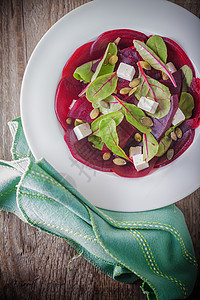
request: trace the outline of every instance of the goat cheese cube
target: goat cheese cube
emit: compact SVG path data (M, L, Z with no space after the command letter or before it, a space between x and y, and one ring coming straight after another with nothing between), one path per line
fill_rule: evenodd
M81 124L77 126L74 127L74 132L78 140L80 140L88 136L92 133L92 131L89 124L88 123L85 123Z
M132 81L133 78L135 73L135 68L132 66L128 64L121 62L117 70L117 76L123 79L130 81Z
M143 110L145 110L145 111L150 113L153 114L155 113L158 106L158 102L157 102L146 97L142 96L139 101L137 106Z
M136 146L134 147L130 147L129 152L129 157L132 158L133 158L134 155L142 154L142 147L140 146Z
M185 120L185 116L183 112L182 112L180 108L178 108L176 112L172 121L172 125L174 125L174 126Z
M140 171L149 167L149 166L148 162L144 161L143 158L143 154L136 154L138 155L134 155L133 158L133 162L135 167L137 171Z
M170 62L166 64L166 66L169 72L172 73L176 72L177 70L173 63L171 62Z

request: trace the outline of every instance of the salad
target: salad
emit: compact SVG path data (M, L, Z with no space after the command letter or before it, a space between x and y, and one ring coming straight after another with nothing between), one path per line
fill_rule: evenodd
M195 130L200 124L200 79L196 77L194 68L189 58L182 48L174 40L156 35L148 36L140 32L127 29L119 29L105 32L94 41L86 43L77 49L64 66L61 79L58 85L55 97L55 109L56 115L65 132L64 138L69 149L74 158L80 162L94 169L106 172L113 172L124 177L142 177L157 169L170 163L179 157L193 142Z

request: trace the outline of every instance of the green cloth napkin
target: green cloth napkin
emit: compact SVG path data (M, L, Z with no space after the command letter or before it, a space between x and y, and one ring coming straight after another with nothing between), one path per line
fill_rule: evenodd
M150 300L157 299L181 299L186 298L192 293L197 273L197 265L191 239L183 215L179 209L174 205L152 211L131 213L116 212L99 209L91 204L44 160L36 162L27 144L23 131L20 117L8 123L13 137L12 155L14 160L10 162L6 161L0 161L0 209L14 214L24 221L41 230L64 239L81 255L93 265L112 278L119 281L129 283L133 282L139 278L143 280L142 290Z

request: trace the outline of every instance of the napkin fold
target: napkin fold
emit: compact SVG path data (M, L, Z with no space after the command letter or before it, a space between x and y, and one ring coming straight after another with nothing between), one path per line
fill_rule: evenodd
M197 273L197 265L191 239L183 215L179 209L174 205L151 211L131 213L115 212L97 208L90 203L45 160L35 161L26 141L20 117L8 123L13 137L12 153L13 161L0 161L0 210L16 214L20 219L41 230L66 240L75 250L94 266L112 278L119 281L129 283L133 282L139 278L143 280L142 289L149 300L158 299L181 299L186 298L192 293Z

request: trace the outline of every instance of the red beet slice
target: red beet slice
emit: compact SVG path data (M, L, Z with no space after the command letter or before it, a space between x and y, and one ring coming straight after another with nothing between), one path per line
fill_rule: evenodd
M82 84L81 84L73 78L63 77L65 78L62 78L58 85L55 97L55 111L57 118L64 130L67 130L67 126L66 121L68 115L69 107L73 100L76 99L78 94L79 94L82 89Z
M198 124L200 124L200 79L198 78L193 78L189 91L192 95L194 99L195 109L194 107L193 114L193 118L198 118L199 120Z
M92 143L88 142L88 141L87 137L82 139L78 141L76 136L74 133L73 129L73 125L69 125L71 126L68 126L68 129L65 134L64 138L73 157L79 161L80 162L94 169L107 172L112 171L113 163L111 158L107 161L103 160L102 156L102 152L100 150L96 149L92 146Z
M173 95L172 97L171 95L171 105L169 113L167 115L160 119L152 118L154 123L151 129L153 130L151 132L157 140L159 140L165 132L170 126L172 122L172 120L178 108L179 104L179 99L177 95Z
M109 42L113 42L119 37L121 38L119 43L118 46L121 50L122 49L133 46L133 39L135 39L146 42L147 38L148 37L144 34L139 32L127 29L119 29L117 30L113 30L102 33L94 42L91 47L90 56L94 59L101 57L106 49L107 46Z
M90 122L94 121L90 118L90 113L92 110L93 109L91 101L90 103L85 96L83 96L76 101L71 109L70 111L69 109L68 117L74 118L75 119L79 119L85 122Z
M195 121L190 119L191 120L187 120L184 122L179 126L181 129L183 133L183 134L182 138L177 140L178 141L173 141L169 149L174 149L174 155L172 159L170 160L167 159L167 155L165 154L156 161L155 167L160 167L166 165L170 163L176 159L186 151L193 141L195 133L195 130L193 129L195 125Z
M117 126L117 131L119 139L119 143L120 147L122 147L123 148L127 143L131 136L136 132L136 128L133 126L128 122L127 122L125 118L124 118L122 122Z

